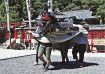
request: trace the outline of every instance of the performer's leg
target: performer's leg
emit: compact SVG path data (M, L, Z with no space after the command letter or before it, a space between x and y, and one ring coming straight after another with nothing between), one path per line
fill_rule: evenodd
M73 60L74 58L77 62L78 60L77 54L78 52L78 46L76 45L75 44L72 50Z
M65 53L66 62L69 62L68 53L68 49L64 49L66 50Z
M36 51L36 62L38 65L38 51L40 44L41 43L38 43Z
M38 65L38 52L40 44L41 43L37 43L36 54L36 60L34 64L35 65L33 66Z
M65 57L63 49L60 49L62 60L62 64L66 63L65 62Z
M81 47L79 51L79 59L80 67L83 67L84 56L86 49L86 45L85 44L81 44L80 47Z
M51 63L51 59L50 59L52 47L46 47L46 56L45 54L46 61L47 63L45 67L45 71L49 69L48 68Z
M45 46L44 46L40 44L38 52L38 58L44 63L46 63L46 61L43 56L43 55L45 51Z

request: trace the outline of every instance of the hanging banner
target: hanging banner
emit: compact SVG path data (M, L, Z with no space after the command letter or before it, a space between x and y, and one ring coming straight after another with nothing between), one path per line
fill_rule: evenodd
M31 28L31 17L30 6L30 0L26 0L27 10L29 23L29 27Z
M6 9L7 21L7 31L10 31L9 20L9 3L8 5L9 1L10 0L4 0L5 5Z
M48 5L47 3L48 7L48 12L52 12L52 0L48 0Z

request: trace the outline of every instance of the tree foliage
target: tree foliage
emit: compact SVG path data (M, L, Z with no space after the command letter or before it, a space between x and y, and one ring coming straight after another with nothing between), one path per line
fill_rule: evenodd
M93 11L94 15L101 16L104 20L105 16L105 0L53 0L53 9L54 11L57 7L58 8L62 11L67 11L76 10L85 9L89 9ZM26 4L26 0L9 0L10 13L10 17L11 21L21 21L21 19L27 19L27 13ZM31 0L31 15L32 19L36 18L43 10L47 8L47 0ZM7 17L5 15L5 8L3 0L0 0L0 19L3 18ZM103 16L104 14L104 18Z

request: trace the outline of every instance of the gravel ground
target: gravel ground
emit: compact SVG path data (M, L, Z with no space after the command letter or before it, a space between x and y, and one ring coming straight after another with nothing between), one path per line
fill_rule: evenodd
M35 55L30 55L32 56L27 56L15 58L10 59L0 60L0 74L105 74L105 59L103 56L102 58L98 57L85 57L84 62L85 67L81 68L78 68L78 67L73 60L73 59L70 55L69 58L70 60L68 64L63 65L60 63L61 59L61 57L56 55L57 56L52 55L51 57L52 63L52 65L50 65L49 70L46 72L44 72L43 68L42 63L43 62L39 61L39 65L33 66L35 59Z

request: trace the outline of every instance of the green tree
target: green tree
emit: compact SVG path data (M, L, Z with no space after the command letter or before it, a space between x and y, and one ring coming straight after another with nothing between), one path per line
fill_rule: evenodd
M4 22L5 20L5 11L4 2L3 4L1 0L0 2L0 22Z
M73 3L70 4L64 8L64 11L76 10L79 10L80 8L80 6L78 6Z
M100 5L97 9L96 15L97 14L100 18L100 24L104 24L105 22L104 23L105 17L105 3L104 5Z
M93 11L94 15L100 16L102 19L103 21L105 18L105 11L104 13L105 9L105 0L53 0L53 9L58 8L62 11L78 10L81 9L89 9L89 8ZM21 21L21 19L27 19L27 13L26 4L26 0L9 0L10 14L10 20L14 22L15 21ZM32 19L36 18L43 10L47 8L47 1L49 0L31 0L31 6L30 10L31 8ZM6 18L5 13L5 8L3 0L0 0L0 20L2 17L2 20Z

